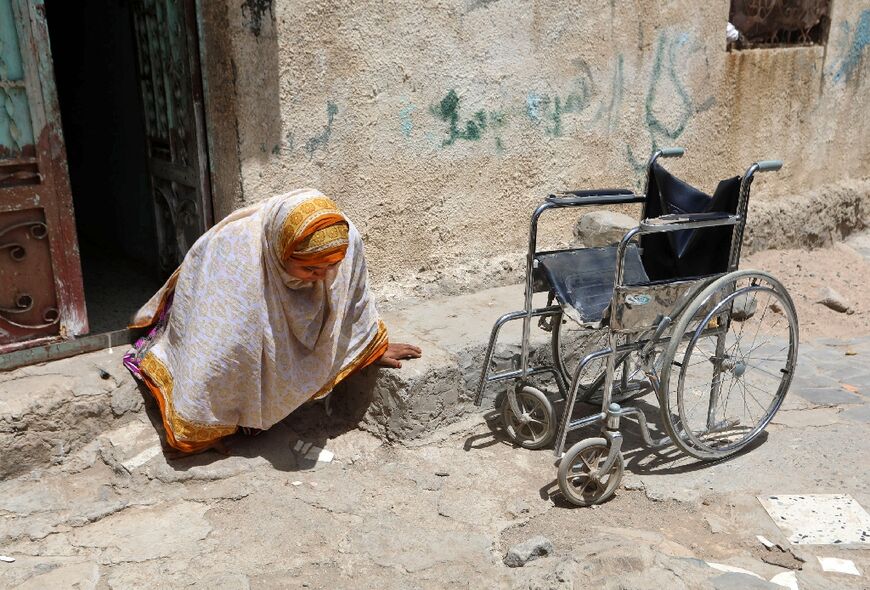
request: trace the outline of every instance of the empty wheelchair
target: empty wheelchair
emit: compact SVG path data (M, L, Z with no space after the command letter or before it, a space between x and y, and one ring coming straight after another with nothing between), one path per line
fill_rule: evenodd
M761 434L783 402L794 374L798 349L798 323L793 303L783 284L766 272L738 269L751 186L755 173L781 169L780 161L755 162L743 175L721 181L711 196L670 175L658 162L659 158L683 156L681 147L655 151L646 168L646 188L641 195L622 188L550 194L532 215L527 260L524 309L498 318L491 332L476 400L479 406L488 383L510 381L500 406L505 429L516 444L531 449L544 448L555 439L559 488L570 503L583 506L606 501L616 491L624 471L622 419L636 420L645 445L656 448L672 445L701 460L719 460L741 451ZM613 246L537 251L538 220L546 211L633 203L642 205L641 222ZM497 373L491 365L500 329L509 321L522 320L520 365ZM541 329L551 332L551 364L530 367L530 335L534 318ZM651 393L657 398L664 436L654 439L642 409L630 402ZM564 452L569 432L598 423L602 425L600 436L581 440ZM557 384L558 400L533 385L548 375ZM601 408L590 415L576 416L580 401ZM542 307L532 306L535 293L548 293L548 303Z

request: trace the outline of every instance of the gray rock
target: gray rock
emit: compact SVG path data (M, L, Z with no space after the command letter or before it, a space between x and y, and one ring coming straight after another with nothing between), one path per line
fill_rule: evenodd
M753 294L745 293L736 297L735 298L732 303L732 318L737 321L744 321L752 317L757 310L757 299Z
M627 215L603 210L590 212L580 217L575 226L574 231L575 241L586 247L598 247L611 245L619 242L626 232L638 225L638 221Z
M536 536L522 543L516 545L509 550L504 558L503 562L509 567L522 567L527 563L536 559L550 555L554 550L552 543L546 537L540 536Z
M645 490L646 486L640 478L633 474L627 473L623 480L623 489L630 491L641 491Z
M849 304L848 300L834 289L827 287L822 291L821 296L818 302L835 311L842 313L852 314L854 311Z
M714 577L711 581L715 590L782 590L781 586L747 574L733 572L729 572Z

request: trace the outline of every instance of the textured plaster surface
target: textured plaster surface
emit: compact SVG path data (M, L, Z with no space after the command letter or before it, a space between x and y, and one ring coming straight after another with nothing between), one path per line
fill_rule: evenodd
M640 188L643 163L653 148L679 144L688 150L684 160L667 163L674 172L706 190L758 159L780 158L787 164L781 173L760 178L755 184L754 205L781 210L788 225L801 226L804 205L827 186L848 187L869 174L867 24L870 20L870 1L834 2L828 45L728 52L724 41L729 2L590 1L577 4L516 0L358 3L348 0L220 1L204 24L205 37L220 46L221 67L206 67L209 85L219 89L220 116L211 120L225 149L213 166L239 169L212 174L224 180L215 188L217 213L300 186L316 186L336 199L363 231L375 283L383 290L424 290L428 273L458 273L458 284L500 274L504 257L523 251L530 211L549 190L617 186ZM570 239L571 215L546 225L545 239ZM819 235L838 230L825 207L819 207ZM759 236L768 245L782 240L761 228ZM800 243L799 231L786 234ZM749 223L763 225L761 215Z

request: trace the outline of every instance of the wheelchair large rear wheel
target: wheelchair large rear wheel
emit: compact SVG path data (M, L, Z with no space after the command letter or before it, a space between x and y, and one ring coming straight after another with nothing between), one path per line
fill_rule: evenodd
M793 302L782 284L768 273L746 270L733 272L716 280L694 298L680 317L662 359L661 372L661 399L666 428L675 444L687 453L699 459L710 460L731 456L747 446L761 434L781 405L793 378L798 353L798 322Z

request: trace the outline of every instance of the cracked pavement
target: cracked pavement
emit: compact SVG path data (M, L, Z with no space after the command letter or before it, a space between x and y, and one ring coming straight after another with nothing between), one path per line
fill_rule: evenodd
M700 464L673 451L650 453L628 427L627 476L615 499L598 508L572 509L556 494L551 453L514 448L475 414L408 445L391 445L324 415L319 407L308 408L259 437L235 439L230 457L213 453L173 460L162 452L150 404L58 464L37 469L0 483L0 553L16 559L0 565L0 585L12 588L126 588L143 586L204 588L341 587L413 588L482 587L567 588L609 584L626 588L719 588L732 576L707 567L702 560L724 563L757 573L766 579L795 566L801 588L831 588L832 574L821 573L815 554L851 558L864 573L870 566L867 550L793 547L794 557L770 555L754 538L759 534L782 544L785 539L754 497L762 493L848 493L869 507L866 428L870 415L870 337L803 343L796 382L764 441L749 452L719 464ZM555 553L514 570L501 563L507 549L540 533L552 541ZM297 440L311 441L336 453L331 463L318 463L292 451ZM834 577L838 588L866 588L866 578Z

